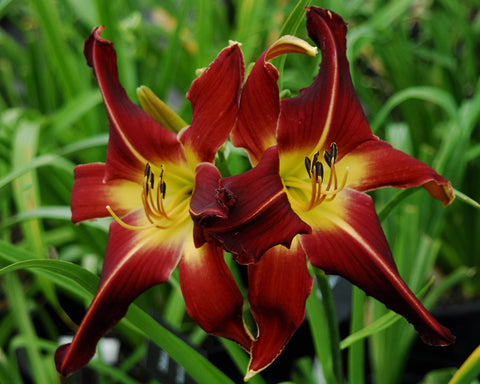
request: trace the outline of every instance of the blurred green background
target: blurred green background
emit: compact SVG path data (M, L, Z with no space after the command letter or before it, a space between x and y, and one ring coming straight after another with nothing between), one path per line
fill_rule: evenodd
M103 37L115 43L121 82L137 104L136 87L146 85L189 122L192 113L185 96L198 68L206 67L230 40L241 41L246 63L252 63L279 34L297 3L284 0L213 0L117 1L99 0L0 0L0 268L27 260L58 260L72 262L98 276L106 246L108 219L76 226L70 223L69 202L75 164L104 161L108 129L107 118L96 82L83 56L83 43L95 25L106 25ZM430 165L450 181L458 192L480 201L480 80L480 0L421 0L334 0L302 2L331 9L348 21L348 54L355 86L375 134ZM420 188L407 196L390 189L373 194L401 274L415 293L421 290L432 276L436 277L422 300L429 306L450 314L451 305L465 302L479 312L480 280L477 273L480 263L480 211L464 196L445 209ZM85 287L96 283L87 276L75 285L65 271L45 268L27 262L20 272L4 272L0 279L0 382L59 383L52 358L60 335L71 333L75 323L79 323L92 295ZM417 335L403 319L369 338L366 356L362 340L346 351L346 378L351 384L410 382L405 371ZM176 280L147 292L136 302L148 313L156 312L163 323L203 350L212 348L227 356L236 354L230 345L210 339L187 318ZM121 324L113 333L123 344L119 365L111 367L99 360L92 363L94 379L73 375L70 382L112 383L163 382L144 369L148 347L142 335ZM283 65L281 84L290 96L311 83L320 60L290 54ZM299 384L316 382L314 355L293 355L290 369L280 378L272 373L281 365L274 363L256 382L292 381ZM387 313L384 306L366 299L354 290L352 332ZM240 151L227 152L230 173L239 173L249 162ZM430 373L437 380L446 380L460 363L448 359L441 368L452 368L444 374ZM232 380L241 377L241 370L222 362ZM304 16L296 34L306 39ZM480 344L479 331L465 337Z

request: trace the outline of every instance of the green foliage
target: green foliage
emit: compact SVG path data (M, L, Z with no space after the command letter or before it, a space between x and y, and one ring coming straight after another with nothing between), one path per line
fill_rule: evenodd
M480 210L464 202L480 200L480 141L479 132L480 104L479 57L480 35L479 1L382 0L312 1L287 2L278 0L184 1L32 0L0 1L0 268L7 267L0 279L2 304L0 311L0 382L19 383L23 381L18 352L22 352L35 383L59 383L52 358L61 333L74 329L73 312L60 303L65 297L85 308L96 286L106 245L108 220L74 226L70 221L69 202L75 164L104 161L107 138L107 118L95 80L83 57L83 43L94 26L106 25L104 37L115 42L121 81L132 100L137 100L136 87L146 85L188 122L192 111L184 97L198 69L207 66L230 39L240 41L248 65L283 31L306 37L302 8L308 3L331 8L349 22L348 53L356 88L375 133L430 165L452 182L462 197L445 209L424 191L404 192L385 190L374 194L382 222L401 274L414 292L419 292L435 274L435 280L423 299L429 307L458 293L452 300L479 298L480 278L471 276L480 269ZM348 377L351 384L364 384L364 341L368 339L373 375L377 383L398 383L415 337L412 327L360 293L354 292L351 337L340 344L327 332L332 323L318 297L308 299L309 317L315 345L328 382L341 382L332 350L349 347ZM143 364L146 334L155 333L155 340L201 382L228 380L201 356L190 351L136 306L116 331L131 350L131 359L114 368L98 360L91 363L104 382L136 383L131 367ZM147 312L156 310L169 325L198 347L207 337L187 317L176 279L146 293L136 303ZM320 60L292 55L275 63L282 70L281 87L294 95L311 82ZM242 172L248 162L244 154L227 146L218 163L225 175ZM302 356L288 381L310 384L316 380L312 373L313 361ZM248 361L246 355L228 342L223 345L242 373ZM432 373L424 382L431 382L439 373ZM261 376L250 381L262 383Z

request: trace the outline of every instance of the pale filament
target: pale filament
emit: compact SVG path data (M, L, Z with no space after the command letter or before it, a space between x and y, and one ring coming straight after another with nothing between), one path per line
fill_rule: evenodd
M157 223L150 223L142 226L129 224L122 220L119 216L115 214L111 207L107 204L106 208L112 217L118 224L127 229L132 230L144 230L149 229L155 227L162 229L166 229L170 226L161 226Z

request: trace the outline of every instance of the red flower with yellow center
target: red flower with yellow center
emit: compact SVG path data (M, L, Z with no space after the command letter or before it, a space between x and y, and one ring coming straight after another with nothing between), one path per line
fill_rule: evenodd
M248 351L251 345L251 336L244 327L242 315L243 299L224 261L222 248L208 243L196 249L193 240L193 222L188 211L192 194L202 190L202 185L195 185L195 167L202 162L213 163L217 150L227 139L236 118L244 70L243 58L239 46L235 43L221 51L217 58L192 84L187 95L192 104L193 113L191 125L183 128L179 134L164 128L152 117L130 101L119 81L115 53L112 43L101 38L102 27L95 29L86 42L84 52L88 63L93 69L102 94L109 118L109 138L106 163L83 164L75 168L75 180L71 198L72 219L75 223L96 218L112 216L115 220L111 223L107 248L98 290L71 344L60 346L55 355L57 370L66 376L85 365L92 358L99 338L124 316L131 302L140 294L154 285L168 281L173 270L179 264L179 278L188 313L206 332L234 340ZM149 96L151 92L143 87L142 94L148 111L155 112L155 103L160 101ZM183 125L181 119L167 115L167 123L179 128Z
M406 188L423 185L430 194L447 206L454 198L450 183L425 164L395 149L372 134L352 84L346 53L346 25L342 18L330 11L312 7L307 10L307 27L309 35L322 52L322 61L319 73L309 87L302 89L297 97L279 100L278 72L268 60L278 52L294 52L288 46L276 43L258 59L243 88L237 122L230 137L234 145L245 148L254 168L243 174L222 179L212 166L203 164L197 168L197 179L211 183L202 191L217 191L217 201L206 205L207 199L199 194L192 199L191 208L192 217L200 226L195 234L196 244L221 242L242 263L249 264L249 303L258 327L258 336L252 346L247 378L262 370L275 359L303 320L305 313L305 302L313 283L306 267L305 256L312 265L322 269L327 273L341 275L410 321L426 343L434 345L446 345L454 342L454 336L431 316L400 277L370 197L365 192L384 187ZM295 230L300 234L291 241L290 230ZM303 53L311 52L305 47Z

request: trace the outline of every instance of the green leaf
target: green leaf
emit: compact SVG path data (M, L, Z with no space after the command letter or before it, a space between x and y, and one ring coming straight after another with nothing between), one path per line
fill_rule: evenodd
M72 163L61 157L56 155L50 154L39 156L33 159L29 162L19 166L9 173L4 176L0 178L0 189L7 185L14 180L20 176L34 169L45 166L51 166L62 169L69 173L72 173L74 167Z
M108 143L109 135L107 134L102 134L90 137L81 141L77 141L72 144L66 146L59 150L58 153L63 156L65 156L77 152L87 149L90 149L94 147L102 147L102 146L106 147Z
M443 90L432 87L411 87L398 92L391 97L376 114L371 123L371 130L374 132L382 125L395 107L408 100L413 99L418 99L428 101L437 104L445 110L453 122L458 120L457 106L451 94Z
M382 316L372 323L366 327L350 335L344 339L340 343L340 348L344 349L350 346L358 341L368 337L381 331L389 327L404 317L402 317L394 312L390 311ZM433 282L433 278L425 285L417 296L422 297Z
M200 384L220 384L233 383L225 375L201 355L180 339L158 323L135 305L133 303L122 322L133 330L145 337L150 339L166 352L190 374L194 380ZM0 275L9 272L22 269L27 269L36 274L40 273L69 292L84 299L91 300L98 286L99 278L78 265L58 260L30 260L18 261L0 270ZM5 242L0 242L0 260L14 260L19 254L15 247ZM28 256L28 251L20 251L20 257Z
M420 187L416 188L411 188L399 190L379 211L378 215L380 222L383 222L394 208L407 197L420 189Z
M18 277L14 274L10 274L3 279L3 286L5 291L5 295L9 303L9 310L12 311L19 334L19 336L30 341L23 346L25 350L26 355L30 369L35 373L35 378L34 382L37 384L50 384L55 376L53 360L50 364L43 364L43 358L41 349L36 342L38 339L30 314L29 303L23 290L23 287Z
M281 29L280 36L287 35L287 34L294 35L301 23L304 19L305 15L305 8L309 6L312 0L299 0L295 7L288 17Z
M480 209L480 204L476 201L460 191L454 188L454 190L456 198L469 205L475 208Z
M389 327L395 323L403 317L393 312L389 312L366 327L361 330L354 333L350 335L341 341L340 346L342 350L350 346L360 340L364 339L385 329Z
M290 35L295 35L300 24L305 17L305 8L310 4L311 0L299 0L295 7L288 17L281 30L280 35L281 36L289 34ZM279 89L282 90L283 86L283 77L282 77L286 59L287 55L282 55L277 59L272 62L278 61L278 68L280 76L279 83Z
M467 359L458 370L448 384L471 384L474 379L480 374L480 346L478 346Z
M0 228L1 229L20 223L20 222L34 218L40 218L57 219L71 221L71 212L70 207L66 206L50 206L48 207L40 207L36 209L19 213L11 218L7 218L6 222L1 223Z

